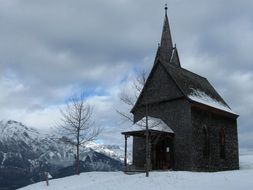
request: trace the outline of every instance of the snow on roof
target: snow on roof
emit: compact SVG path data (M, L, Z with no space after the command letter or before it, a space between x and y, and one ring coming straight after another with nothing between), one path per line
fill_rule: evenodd
M148 116L148 126L150 130L154 130L159 131L170 133L174 133L172 129L160 119L158 118ZM125 132L138 131L142 131L146 129L146 117L144 117L139 121L137 122L133 125L124 131L123 133Z
M236 113L232 111L229 107L221 102L217 101L219 100L214 99L209 96L204 92L198 89L197 90L195 89L191 89L193 90L191 94L187 96L190 98L190 99L196 102L204 104L218 109L221 110L234 114L238 115Z
M173 56L175 52L175 47L174 49L173 47L172 52L170 60L170 64L172 62Z

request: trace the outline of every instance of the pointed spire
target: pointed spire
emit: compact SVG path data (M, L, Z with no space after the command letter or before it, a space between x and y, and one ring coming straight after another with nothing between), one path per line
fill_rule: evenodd
M169 23L167 14L167 10L168 8L166 3L165 6L165 16L163 26L162 37L161 35L160 55L162 59L163 60L169 63L172 52L173 46L171 35Z

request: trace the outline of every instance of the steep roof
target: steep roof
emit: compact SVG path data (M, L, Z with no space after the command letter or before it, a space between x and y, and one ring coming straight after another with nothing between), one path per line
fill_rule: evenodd
M166 64L160 63L162 64L178 86L185 96L192 101L207 105L208 106L216 108L230 113L235 114L228 105L223 99L209 82L207 79L201 76L187 70L181 67L176 67L172 64Z
M155 58L154 65L151 72L156 68L157 64L161 64L168 74L173 80L183 94L185 98L192 102L196 102L208 106L213 107L222 111L228 112L236 115L231 109L228 105L209 82L207 79L183 68L181 66L178 54L177 48L172 46L172 41L170 29L167 14L167 7L165 7L166 12L165 13L165 17L163 26L163 30L161 40L160 47L158 47L157 53ZM140 101L140 97L145 93L146 84L151 80L151 74L150 74L144 86L142 91L135 104L131 112L135 110Z
M203 77L185 69L181 67L176 67L171 64L163 64L163 65L167 71L175 81L176 83L186 96L188 96L195 92L193 91L195 90L199 90L204 92L209 96L224 104L225 105L227 105L220 95L217 92L212 86L207 79Z

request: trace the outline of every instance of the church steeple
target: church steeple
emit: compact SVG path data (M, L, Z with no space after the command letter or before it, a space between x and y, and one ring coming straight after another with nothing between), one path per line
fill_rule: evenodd
M170 29L167 13L167 8L168 10L167 4L165 4L165 16L163 25L163 29L161 38L160 47L160 58L162 58L162 60L168 63L170 62L170 59L172 54L173 46L171 34Z

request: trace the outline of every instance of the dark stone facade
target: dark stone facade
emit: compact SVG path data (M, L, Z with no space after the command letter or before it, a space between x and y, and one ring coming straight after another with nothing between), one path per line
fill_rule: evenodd
M223 110L203 103L192 100L190 96L194 90L199 90L212 99L229 109L227 104L212 86L207 79L189 71L181 67L179 60L177 49L172 45L170 34L167 15L165 15L164 27L161 41L161 45L158 49L153 68L152 69L140 95L135 105L131 111L134 116L134 122L140 121L146 115L160 119L164 122L173 130L174 134L169 145L173 154L173 164L172 169L177 170L200 171L217 171L239 169L238 147L237 126L237 115L231 111ZM145 139L140 137L134 137L133 144L133 164L138 168L142 168L145 164ZM166 58L166 56L171 56L171 59Z
M160 118L173 130L175 134L174 141L174 161L173 170L191 170L191 155L192 139L192 135L191 126L189 126L190 122L191 124L190 105L185 99L178 99L178 100L163 102L156 104L150 105L148 108L148 115L154 117ZM140 108L134 114L135 119L141 118L145 116L145 110ZM138 144L132 144L138 146ZM132 160L135 160L134 156Z
M193 162L192 165L192 169L198 171L215 171L226 170L239 169L238 147L237 130L237 126L236 119L231 118L211 113L207 111L199 110L193 108L191 113L192 121L193 146L192 158ZM209 142L210 154L207 158L203 156L203 144L204 139L203 134L203 127L206 127L208 132L210 143ZM220 149L219 134L222 129L225 133L225 158L221 158Z
M188 100L181 98L183 99L178 99L149 105L148 110L148 115L154 117L160 118L174 131L175 135L173 141L173 156L174 160L173 165L173 170L204 171L217 171L239 169L238 147L237 130L237 126L236 119L213 113L214 112L193 108L191 108L191 104ZM145 138L134 138L133 145L133 164L142 167L145 163ZM203 127L207 127L210 142L209 144L210 154L207 158L203 154L204 142L203 131ZM219 133L222 128L225 132L225 157L224 159L220 157L220 150ZM134 114L135 120L137 121L145 116L145 109L140 107Z

